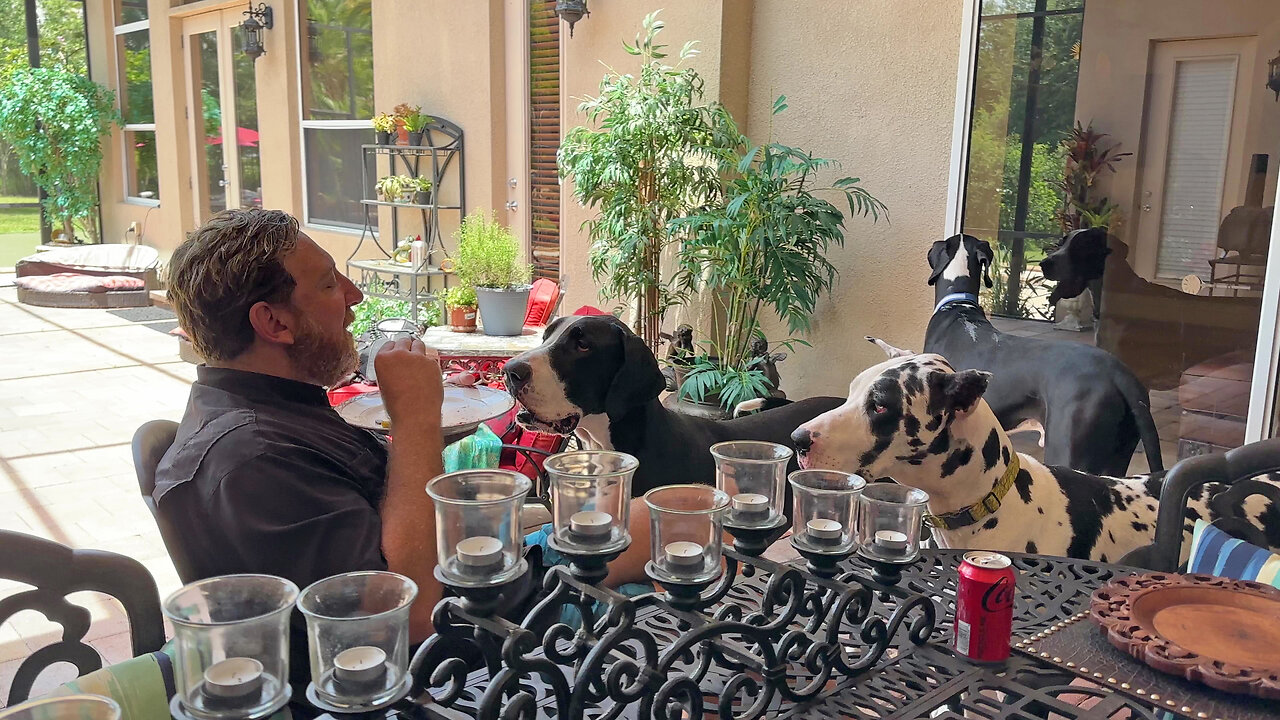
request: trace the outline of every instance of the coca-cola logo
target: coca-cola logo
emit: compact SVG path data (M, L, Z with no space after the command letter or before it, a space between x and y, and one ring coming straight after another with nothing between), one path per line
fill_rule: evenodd
M1005 609L1013 605L1014 585L1007 576L1000 578L984 592L981 603L984 610L988 612L992 612Z

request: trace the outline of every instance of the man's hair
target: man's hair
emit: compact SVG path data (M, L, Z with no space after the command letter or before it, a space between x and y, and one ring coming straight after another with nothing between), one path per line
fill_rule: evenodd
M180 322L197 352L207 361L225 361L233 359L249 348L256 336L249 319L249 309L258 302L287 303L296 283L284 265L284 257L297 246L299 227L296 219L283 211L248 208L227 210L214 215L208 222L190 233L171 258L168 282L168 295Z

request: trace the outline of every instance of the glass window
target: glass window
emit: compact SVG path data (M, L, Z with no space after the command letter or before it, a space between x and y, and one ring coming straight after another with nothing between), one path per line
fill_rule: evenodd
M259 146L255 66L252 58L241 52L234 52L233 62L236 118L238 125L236 130L239 160L241 207L262 207L261 163ZM233 31L233 48L243 47L244 30L238 25Z
M152 84L149 29L146 0L116 0L116 56L118 72L117 95L123 121L123 164L125 175L126 196L151 201L159 201L159 191L155 143L155 117Z
M372 187L374 177L361 180L362 162L360 144L373 143L373 133L368 122L374 112L371 0L300 0L301 23L299 40L307 217L309 223L358 228L363 226L367 216L360 202L364 187ZM377 213L369 213L368 221L376 227ZM369 163L371 173L375 163Z

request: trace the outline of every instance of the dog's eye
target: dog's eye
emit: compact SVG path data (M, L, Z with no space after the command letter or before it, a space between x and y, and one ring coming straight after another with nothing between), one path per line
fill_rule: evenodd
M581 338L575 339L575 345L576 349L580 352L585 352L590 350L590 348L587 344L583 342Z

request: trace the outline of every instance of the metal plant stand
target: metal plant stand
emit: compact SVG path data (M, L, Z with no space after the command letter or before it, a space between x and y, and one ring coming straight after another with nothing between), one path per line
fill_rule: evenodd
M365 220L360 241L347 260L348 274L367 296L409 302L411 317L418 321L418 305L436 300L436 291L448 287L449 267L442 261L451 256L444 245L440 225L441 212L456 213L460 220L465 214L465 166L463 160L463 132L459 126L437 117L424 130L423 146L385 145L362 145L362 198ZM370 161L377 164L379 156L389 157L388 172L394 174L401 169L412 177L426 176L432 179L431 201L424 204L380 201L368 183ZM399 212L417 211L423 229L422 238L426 245L425 263L419 267L393 260L400 233ZM376 229L373 221L380 207L392 208L389 241L384 242L385 235ZM457 204L441 204L441 194L447 179L451 185L456 177ZM371 240L376 251L365 250L366 240ZM439 278L439 287L434 287L433 278Z

